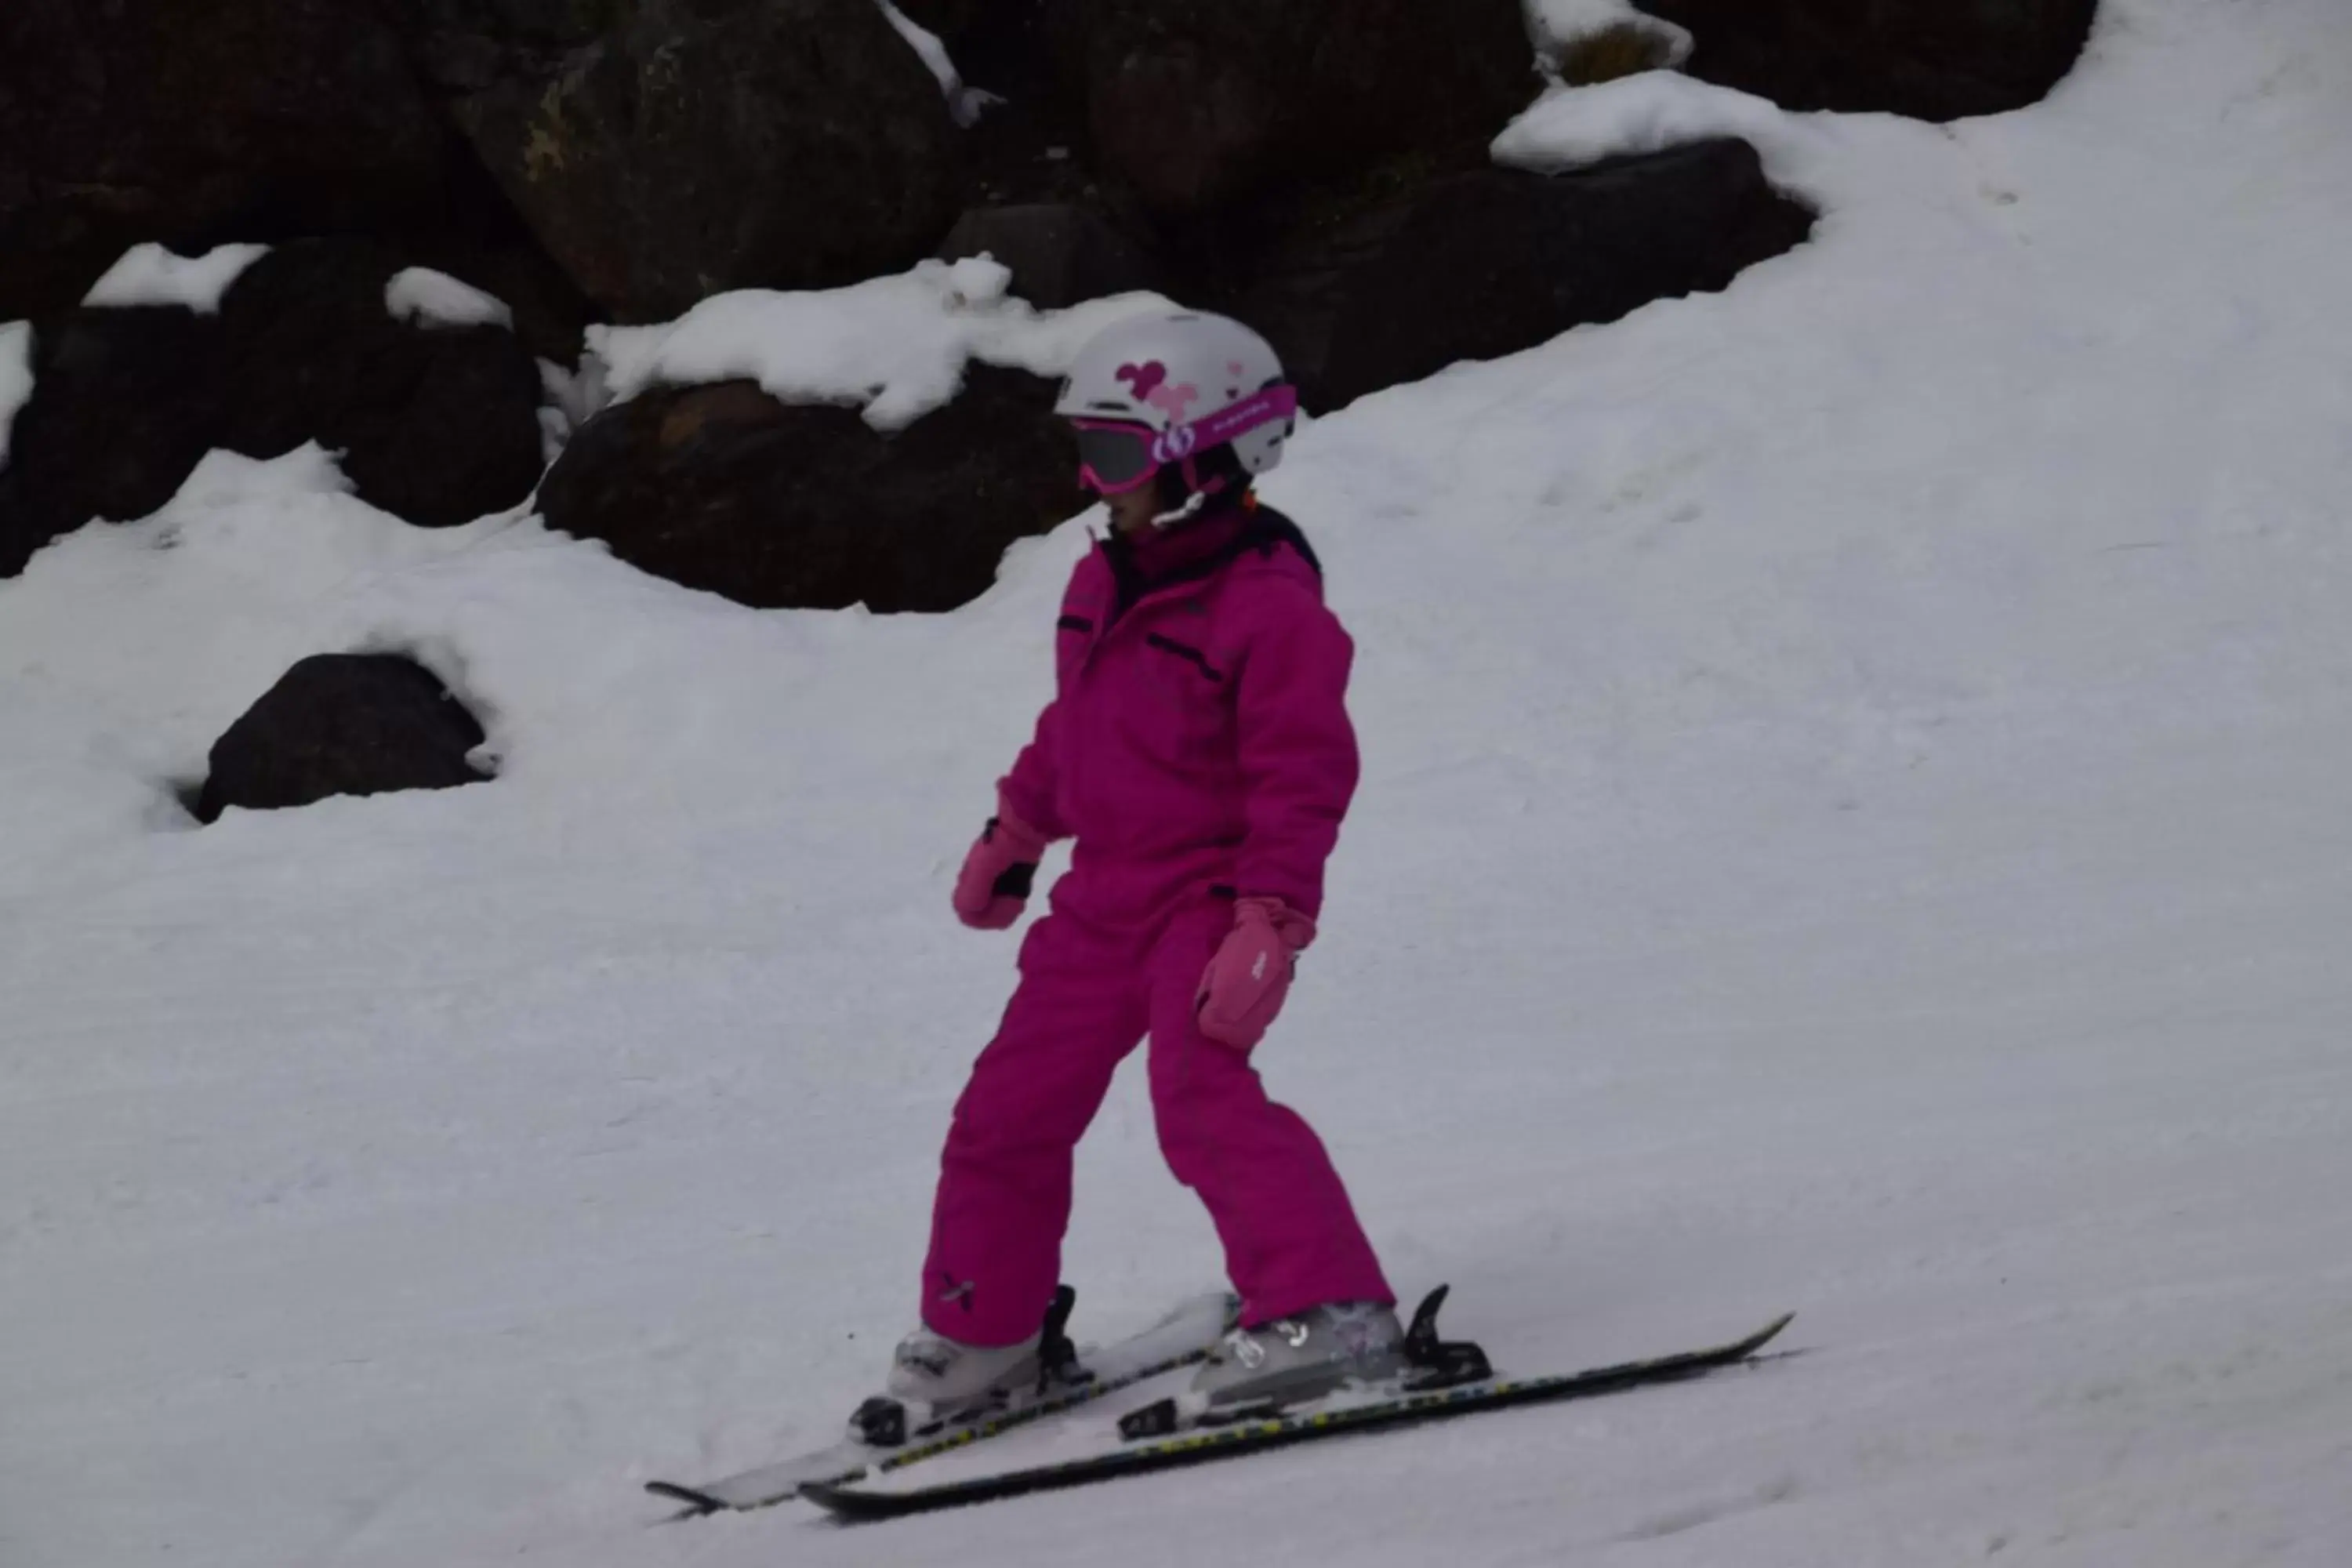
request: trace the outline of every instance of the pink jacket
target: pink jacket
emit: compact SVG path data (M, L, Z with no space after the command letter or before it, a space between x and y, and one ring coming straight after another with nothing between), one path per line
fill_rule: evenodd
M1323 601L1318 563L1290 521L1254 503L1134 548L1118 539L1100 542L1075 569L1058 621L1056 694L1000 789L1005 807L1051 838L1075 837L1071 874L1054 889L1054 907L1110 923L1152 919L1189 894L1274 896L1312 919L1320 912L1324 868L1359 777L1359 753L1344 703L1353 644Z

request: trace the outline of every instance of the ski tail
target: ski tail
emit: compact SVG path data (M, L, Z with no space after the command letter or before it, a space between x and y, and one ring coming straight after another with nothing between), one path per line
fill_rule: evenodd
M1239 1298L1221 1290L1185 1302L1140 1332L1075 1358L1061 1356L1070 1379L1033 1401L893 1450L877 1450L869 1445L849 1441L795 1458L698 1486L655 1479L645 1484L647 1493L684 1505L679 1519L768 1508L792 1500L817 1483L846 1485L958 1450L1034 1422L1071 1410L1202 1360L1238 1316ZM1061 1317L1066 1321L1067 1303L1061 1301Z

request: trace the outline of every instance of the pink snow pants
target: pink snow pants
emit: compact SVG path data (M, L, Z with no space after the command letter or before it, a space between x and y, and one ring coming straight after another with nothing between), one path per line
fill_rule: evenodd
M1244 1300L1244 1321L1255 1324L1333 1300L1394 1300L1334 1167L1316 1134L1297 1114L1270 1100L1245 1053L1204 1038L1193 1025L1194 994L1209 958L1232 925L1230 903L1205 900L1162 924L1134 931L1104 928L1058 911L1040 920L1024 939L1018 988L956 1108L942 1162L923 1291L922 1318L932 1330L971 1345L1014 1344L1037 1331L1059 1278L1061 1245L1071 1210L1074 1149L1106 1096L1117 1066L1149 1033L1149 1080L1160 1147L1174 1175L1203 1199L1222 1242L1231 1279Z

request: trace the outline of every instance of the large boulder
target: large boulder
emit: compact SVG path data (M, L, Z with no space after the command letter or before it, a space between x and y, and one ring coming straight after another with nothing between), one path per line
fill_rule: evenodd
M1410 152L1478 159L1485 145L1537 91L1534 51L1519 0L1045 0L1048 34L1066 77L1083 96L1097 169L1130 185L1150 210L1166 218L1191 216Z
M539 410L544 395L537 363L510 329L499 325L442 325L427 320L397 320L387 307L387 285L406 268L406 257L364 241L322 241L279 247L241 274L222 301L222 425L216 444L255 458L274 458L312 440L335 452L362 500L421 526L454 526L515 506L528 497L544 468Z
M1456 361L1492 359L1541 343L1576 326L1614 320L1654 300L1722 289L1744 268L1799 245L1810 233L1813 216L1767 183L1756 151L1741 142L1718 139L1552 176L1493 168L1442 176L1362 206L1314 215L1268 258L1236 308L1276 342L1310 408L1327 411L1378 389L1429 375Z
M210 824L230 807L258 810L296 807L338 795L364 795L400 790L452 788L489 778L468 757L486 740L482 726L437 678L407 658L390 655L321 655L300 660L222 735L210 751L208 775L191 805L196 817Z
M824 288L904 268L930 251L955 218L961 196L956 133L937 80L870 0L635 0L609 28L601 24L615 7L583 0L420 0L429 16L419 50L481 157L541 243L590 297L622 321L666 321L709 294L740 287Z
M216 447L267 459L314 440L335 452L361 498L421 526L458 525L526 500L544 466L539 411L544 395L537 363L509 330L498 326L446 326L393 317L386 287L405 258L364 240L283 246L246 269L228 289L216 316L173 306L78 309L36 321L33 395L14 424L8 465L0 470L0 576L13 575L48 540L95 519L125 521L152 513L173 496L205 452Z
M2073 68L2095 20L2096 0L1639 0L1643 9L1690 30L1696 47L1685 68L1693 76L1767 97L1790 109L1891 112L1937 121L2006 111L2038 101Z
M7 0L0 5L0 321L50 314L74 306L93 279L133 241L158 240L202 248L221 238L276 238L306 232L442 230L477 222L476 199L496 196L411 69L402 35L375 7L345 0Z
M750 381L653 389L603 412L577 432L541 487L539 505L550 527L609 542L615 553L649 573L759 608L838 608L862 603L877 611L946 611L968 603L990 587L1006 545L1083 510L1073 454L1051 413L1055 384L1021 372L974 363L960 397L890 436L877 431L851 408L780 404Z
M7 464L0 468L0 577L14 576L47 541L98 517L121 521L149 515L171 499L205 453L216 444L219 413L220 322L177 306L70 311L37 321L33 335L34 393L14 422Z

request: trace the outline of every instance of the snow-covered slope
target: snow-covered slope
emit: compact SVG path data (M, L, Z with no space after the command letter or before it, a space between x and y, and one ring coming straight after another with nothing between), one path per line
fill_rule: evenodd
M788 1511L658 1530L640 1479L734 1468L829 1436L904 1325L946 1111L1010 984L1012 940L963 932L944 907L951 869L1046 684L1053 601L1083 529L1019 548L987 600L943 619L754 613L656 582L523 519L415 532L352 500L319 453L263 466L216 458L163 515L70 536L0 589L0 1552L7 1568L859 1563L1286 1561L1398 1563L2339 1565L2352 1553L2352 649L2345 525L2352 496L2352 14L2336 0L2111 0L2079 75L2035 110L1954 127L1780 115L1653 81L1537 110L1508 146L1527 157L1673 118L1747 125L1781 178L1825 205L1817 241L1703 297L1368 400L1306 431L1269 492L1309 526L1357 637L1367 782L1337 859L1326 929L1263 1065L1332 1143L1399 1280L1456 1285L1451 1324L1526 1371L1672 1347L1796 1307L1798 1358L1756 1373L854 1532ZM186 824L170 799L217 732L301 654L411 647L477 703L504 764L495 785ZM1159 1167L1139 1081L1125 1078L1085 1151L1069 1268L1095 1332L1133 1325L1216 1276L1209 1226Z

